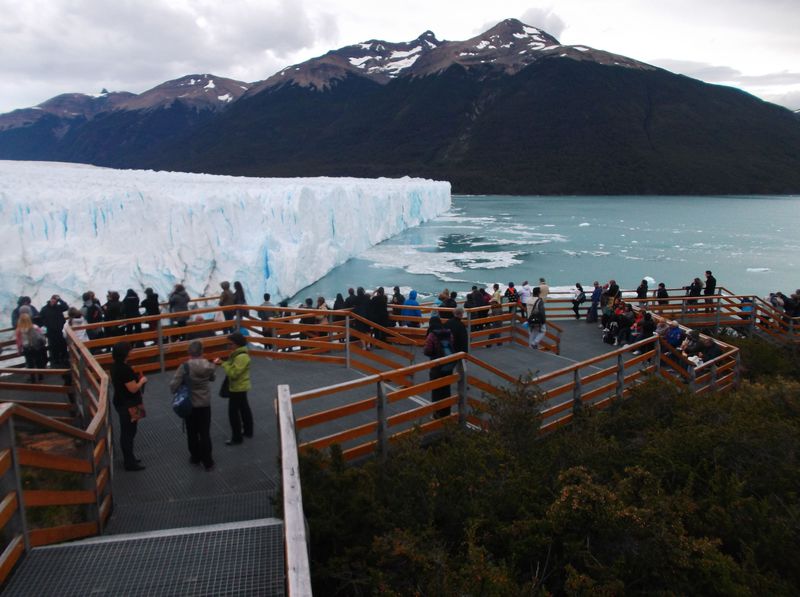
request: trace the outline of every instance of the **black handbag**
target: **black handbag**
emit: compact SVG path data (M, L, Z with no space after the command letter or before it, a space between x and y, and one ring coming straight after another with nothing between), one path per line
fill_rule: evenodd
M226 376L220 388L219 392L219 396L223 398L230 398L229 380L227 376Z

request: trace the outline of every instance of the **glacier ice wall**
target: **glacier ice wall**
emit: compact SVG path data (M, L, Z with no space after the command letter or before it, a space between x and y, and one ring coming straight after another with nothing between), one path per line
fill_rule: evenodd
M450 183L408 178L392 179L319 178L273 179L108 169L76 164L0 161L0 234L3 238L0 262L0 309L6 326L18 295L30 295L38 309L52 293L60 293L69 304L80 304L79 294L91 288L102 301L109 289L124 294L128 287L140 292L151 285L164 301L175 283L183 282L191 296L217 294L220 280L242 281L250 304L260 303L263 292L270 292L275 299L289 297L339 265L377 243L448 210L451 202Z

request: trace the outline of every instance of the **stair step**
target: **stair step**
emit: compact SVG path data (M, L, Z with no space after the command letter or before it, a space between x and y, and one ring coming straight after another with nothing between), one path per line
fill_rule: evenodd
M105 529L105 534L117 534L141 532L167 528L188 527L270 518L275 515L273 503L276 493L275 489L250 492L218 495L179 500L116 503L111 517Z
M283 596L285 582L282 520L270 518L251 521L100 537L69 543L33 549L24 559L11 578L3 594L9 596L72 596L95 595L111 596L140 595L250 595Z

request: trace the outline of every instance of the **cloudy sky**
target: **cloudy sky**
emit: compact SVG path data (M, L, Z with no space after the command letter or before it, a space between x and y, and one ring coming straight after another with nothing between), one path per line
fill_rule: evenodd
M798 110L800 106L800 4L797 0L555 0L545 3L511 0L404 0L391 3L359 0L24 0L0 0L0 113L36 104L62 92L98 93L102 88L140 93L164 81L193 73L211 73L250 82L264 79L280 69L339 47L370 39L407 42L430 28L439 39L464 40L474 36L505 18L514 17L549 32L565 44L581 44L617 53L707 81L739 87L760 97Z

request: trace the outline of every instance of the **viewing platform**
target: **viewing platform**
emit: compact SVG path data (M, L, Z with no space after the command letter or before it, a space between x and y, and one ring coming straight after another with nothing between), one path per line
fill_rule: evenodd
M547 302L548 332L541 351L528 348L523 320L513 311L490 317L485 309L468 310L471 351L431 361L421 353L426 324L432 310L447 318L448 310L424 305L421 319L392 314L393 327L382 328L347 311L324 313L335 320L320 324L297 324L298 316L319 312L273 307L276 315L268 322L240 316L228 321L213 321L216 312L241 308L204 307L188 313L208 316L209 321L184 328L170 325L173 314L139 318L147 330L125 338L142 345L131 352L131 366L149 376L144 398L147 411L136 438L137 454L147 469L133 473L124 471L114 438L118 419L108 411L110 354L99 351L119 341L119 336L82 343L69 331L70 369L43 369L44 382L27 384L28 369L2 369L0 419L0 519L4 541L0 569L7 595L193 595L229 593L261 595L310 594L302 504L296 460L298 451L341 445L345 459L353 461L387 453L393 441L412 430L432 438L446 425L490 428L481 410L487 396L502 396L503 388L519 382L534 383L543 393L541 434L569 423L578 408L603 408L628 395L634 385L654 374L698 393L728 389L738 382L738 349L719 340L720 357L696 367L654 338L618 348L602 342L598 326L573 318L569 299L557 297ZM228 353L226 334L237 328L248 333L252 358L250 402L255 422L254 437L237 446L225 446L229 433L226 402L217 396L221 373L214 385L211 435L216 466L211 472L190 463L182 421L173 413L168 385L176 367L186 359L187 335L202 335L207 359ZM684 296L648 306L654 314L702 328L732 327L796 346L796 322L765 306L727 293L714 298L709 311L687 305ZM430 368L447 361L458 361L453 374L430 381ZM449 398L431 404L432 389L449 386ZM451 415L434 419L435 411L450 406ZM387 335L385 341L372 338L373 331ZM355 321L367 326L367 332L356 330ZM401 325L418 320L420 329ZM264 308L247 306L253 316Z

